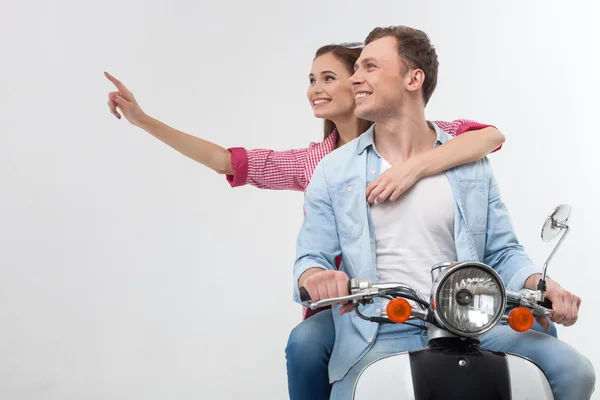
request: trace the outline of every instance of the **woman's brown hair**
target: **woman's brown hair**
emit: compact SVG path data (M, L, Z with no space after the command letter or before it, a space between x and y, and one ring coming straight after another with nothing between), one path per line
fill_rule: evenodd
M357 44L347 45L332 44L321 47L317 51L314 59L326 54L333 54L338 60L344 64L350 74L353 74L354 70L354 66L362 51L362 46L357 46ZM324 139L327 139L336 128L334 122L326 119L324 122ZM357 135L361 134L369 128L374 123L358 118L358 130Z

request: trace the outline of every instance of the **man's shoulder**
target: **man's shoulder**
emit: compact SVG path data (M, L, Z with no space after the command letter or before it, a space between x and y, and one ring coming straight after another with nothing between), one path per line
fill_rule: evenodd
M453 169L456 175L459 180L489 180L492 176L492 169L488 157L485 157L481 159L474 162L469 163L457 166Z
M488 157L485 157L474 162L460 165L453 168L460 180L477 179L489 179L492 174L491 166ZM436 132L438 143L444 144L451 140L453 140L457 137L449 132L449 128L439 121L432 122L428 120L428 123ZM452 125L452 123L446 123L446 125Z
M313 191L315 187L334 187L344 184L344 182L352 182L359 179L365 179L360 173L364 174L364 169L358 168L362 159L362 155L358 153L359 143L358 139L354 139L323 157L317 166L309 184L307 192Z
M320 163L322 168L323 168L327 171L331 171L335 170L339 167L355 161L358 157L358 150L359 138L357 138L334 150L330 153L323 157Z

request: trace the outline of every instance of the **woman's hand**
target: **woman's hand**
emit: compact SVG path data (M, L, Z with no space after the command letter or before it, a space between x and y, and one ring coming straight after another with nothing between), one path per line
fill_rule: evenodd
M130 123L134 125L139 125L142 120L146 117L146 114L142 111L133 94L117 79L108 73L104 72L106 78L112 82L118 90L108 94L108 106L111 112L116 118L121 119L121 114L123 114Z
M372 204L376 202L381 203L388 200L393 202L414 185L418 180L422 178L423 165L419 156L415 156L410 158L402 163L390 168L385 171L367 187L366 193L368 202Z

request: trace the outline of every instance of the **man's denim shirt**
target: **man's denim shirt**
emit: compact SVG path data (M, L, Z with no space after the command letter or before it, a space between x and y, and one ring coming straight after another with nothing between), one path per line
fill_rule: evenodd
M366 186L379 176L381 167L381 156L375 151L372 127L358 138L326 156L319 164L307 189L305 200L305 217L297 241L297 254L294 269L294 300L302 304L299 296L298 279L307 269L316 267L335 270L334 260L337 255L342 254L341 269L351 278L368 278L377 282L375 239L369 204L366 200ZM438 261L480 261L490 266L498 272L509 290L517 291L523 288L528 277L540 271L526 254L517 239L507 210L500 198L499 188L487 158L451 169L445 172L452 187L455 202L454 223L454 232L457 260L442 260ZM335 342L329 365L330 382L341 380L353 365L365 355L375 341L379 324L360 319L355 313L348 313L341 316L337 312L340 306L332 308L335 327ZM437 135L435 146L445 143L453 137L433 124ZM380 300L360 308L364 314L374 315L380 307Z

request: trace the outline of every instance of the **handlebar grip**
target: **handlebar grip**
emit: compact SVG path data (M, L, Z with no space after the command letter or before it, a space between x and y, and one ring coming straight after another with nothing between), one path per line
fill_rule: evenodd
M306 287L300 287L299 291L300 293L300 299L302 302L311 301L311 299L310 295L306 289L304 288Z
M543 302L539 303L539 305L548 309L552 310L552 301L547 298L545 298Z
M311 299L310 295L306 289L306 288L302 286L302 287L299 288L300 295L300 299L302 302L311 301ZM352 293L351 292L351 281L352 280L348 279L347 288L348 286L348 294Z

